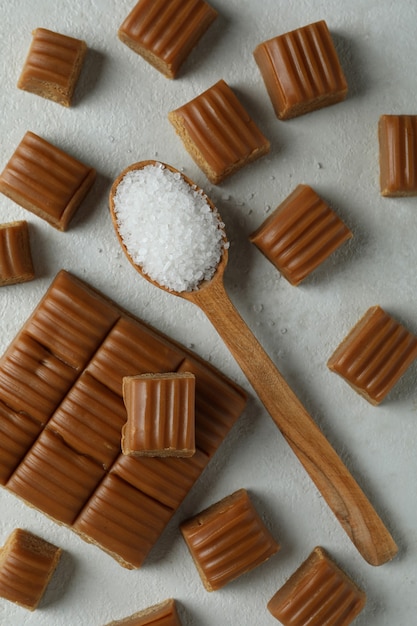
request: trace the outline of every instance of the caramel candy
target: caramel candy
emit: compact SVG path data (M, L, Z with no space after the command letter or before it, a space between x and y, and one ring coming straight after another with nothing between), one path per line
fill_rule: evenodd
M169 119L190 155L212 183L217 184L223 181L227 177L253 161L269 152L270 143L263 135L241 104L234 93L224 80L220 80L210 88L189 102L168 114Z
M284 626L324 626L348 626L362 610L366 601L366 596L346 574L335 564L321 547L316 547L310 555L287 581L277 592L269 602L267 607L271 614Z
M124 455L191 457L195 452L195 376L190 373L169 373L165 374L145 374L123 378L123 395L127 413L127 421L122 430L122 450Z
M417 115L381 115L379 122L380 177L380 187L382 196L390 197L417 196Z
M0 481L8 490L57 521L68 526L89 542L94 543L127 568L140 567L163 530L243 410L246 400L245 393L211 366L186 349L127 313L110 300L67 272L61 271L42 300L0 360ZM196 410L196 453L190 458L153 458L124 456L120 448L122 427L127 418L122 393L122 380L132 372L157 373L191 371L196 377L195 398Z
M328 361L328 367L341 376L360 394L372 404L377 405L382 401L417 356L417 338L389 315L379 306L372 306L358 322L342 342Z
M96 177L96 173L94 169L83 164L53 145L28 130L9 161L0 176L0 191L19 205L45 220L59 230L65 230L75 212L90 189Z
M315 269L333 252L344 242L352 236L350 229L346 226L333 210L324 202L312 188L306 185L299 185L250 237L251 242L255 244L259 249L275 266L291 284L297 285Z
M282 120L293 118L344 100L347 94L347 84L326 22L322 20L271 39L258 45L254 51L255 60L260 70L277 117Z
M118 31L118 35L121 41L142 57L168 78L176 78L181 65L217 16L217 12L204 0L139 0Z
M241 489L211 506L194 517L182 523L180 528L198 570L203 583L207 591L218 590L233 580L264 562L279 550L279 546L264 525L250 500L246 490Z
M25 282L34 279L34 271L31 254L28 225L26 221L17 221L0 225L0 286L5 285Z
M0 551L0 597L8 600L32 611L37 608L56 568L61 555L62 550L28 531L18 528L13 531Z
M21 89L51 100L67 107L71 105L74 90L81 71L87 49L86 42L42 28L37 28L33 33L33 39L17 85Z
M161 603L140 611L130 616L120 620L113 621L105 626L181 626L181 622L177 610L175 599L169 599Z

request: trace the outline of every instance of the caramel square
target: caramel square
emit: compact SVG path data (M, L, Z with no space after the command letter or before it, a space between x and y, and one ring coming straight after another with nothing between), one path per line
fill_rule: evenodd
M345 99L348 87L326 22L322 20L273 38L258 45L254 51L254 57L262 76L277 117L282 120L290 119L339 102Z
M130 616L120 620L113 621L106 626L155 626L159 625L164 626L181 626L181 622L178 613L176 603L174 599L168 599L166 601L137 612Z
M94 169L85 165L63 151L32 132L28 131L16 149L0 176L0 191L16 203L43 219L59 230L66 230L71 219L94 182L96 174Z
M205 588L209 591L218 590L233 580L256 567L268 559L279 550L279 546L265 526L253 505L245 489L240 489L211 506L192 518L182 523L180 529L197 568Z
M35 275L33 265L30 246L29 231L27 221L17 221L4 224L0 224L0 286L25 282L33 279Z
M356 617L364 607L366 600L366 596L346 574L343 570L338 567L322 548L316 547L309 556L270 600L267 607L271 614L284 626L323 626L348 626Z
M0 596L31 611L35 610L38 606L54 572L58 564L62 551L61 549L28 531L18 528L13 531L0 551Z
M336 250L343 243L352 236L352 232L329 206L320 197L312 188L306 185L299 185L250 237L251 242L267 257L292 285L297 285L303 280Z
M379 138L380 176L380 185L381 195L387 197L404 197L417 195L417 115L381 115L379 122L378 132Z
M118 34L120 40L168 78L172 79L176 77L181 66L198 42L217 16L217 12L204 0L139 0L119 29Z
M17 85L21 89L58 103L67 107L71 106L74 90L81 71L87 48L84 41L42 28L38 28L32 32L33 39Z
M123 395L127 413L127 421L122 430L122 450L125 455L174 457L191 457L195 452L195 376L190 373L168 373L166 374L147 374L125 377L123 381Z
M417 338L402 325L385 312L380 306L372 306L352 329L333 354L328 361L328 367L347 381L353 388L373 405L379 404L391 390L417 356Z
M269 152L270 148L270 143L264 136L244 108L232 90L223 79L189 102L168 114L168 118L190 155L212 183L217 184L243 167Z

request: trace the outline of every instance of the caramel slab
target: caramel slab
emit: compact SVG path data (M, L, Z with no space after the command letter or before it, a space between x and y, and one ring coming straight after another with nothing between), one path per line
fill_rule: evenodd
M30 246L29 231L27 222L23 220L4 224L0 224L0 286L4 285L20 283L32 280L35 277Z
M137 612L130 616L120 620L113 621L105 626L181 626L181 622L177 610L175 599L169 599L161 603Z
M189 102L169 113L168 118L190 155L212 183L217 184L243 167L269 152L270 144L246 111L232 90L224 80L220 80L214 85Z
M381 115L378 126L380 167L380 185L381 195L388 197L417 196L417 115Z
M339 102L345 99L348 87L326 22L322 20L278 36L259 44L254 51L255 60L259 68L276 114L279 119L286 120Z

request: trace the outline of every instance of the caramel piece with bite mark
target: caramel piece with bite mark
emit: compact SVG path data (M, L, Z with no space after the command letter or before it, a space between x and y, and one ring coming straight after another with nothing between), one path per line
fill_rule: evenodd
M194 517L182 523L180 528L204 585L207 591L216 591L238 577L256 567L268 559L279 550L279 546L265 526L253 505L245 489L240 489L204 510Z
M339 102L345 99L348 87L326 22L322 20L273 38L258 45L254 51L254 57L262 76L277 117L282 120L290 119Z
M105 626L181 626L181 622L177 610L175 599L169 599L161 603L140 611L130 616L120 620L113 621Z
M118 34L121 41L142 57L154 67L168 78L172 79L176 77L181 66L192 50L217 16L217 12L204 0L139 0L119 29Z
M0 224L0 286L25 282L34 279L34 271L30 247L29 232L27 221L16 221L11 223Z
M364 607L366 600L366 596L356 585L333 561L321 547L316 547L310 555L270 600L267 607L271 614L284 626L336 626L348 626L356 617Z
M187 373L147 374L127 377L123 378L123 395L127 413L127 421L122 430L122 454L135 456L190 457L195 453L195 375Z
M380 183L381 195L387 197L408 197L417 195L417 115L382 115L379 120L378 133L379 138L380 170Z
M42 28L38 28L33 31L33 39L21 74L17 84L18 88L56 102L67 107L71 106L72 99L76 84L79 77L87 50L87 46L84 41Z
M377 405L383 400L417 356L417 338L389 315L379 305L370 308L357 323L335 351L328 361L329 369L344 378L349 384L354 389L372 404Z
M37 608L56 568L62 552L61 549L28 531L18 528L13 531L0 551L0 596L31 611Z
M243 167L268 153L270 149L270 144L246 111L232 90L223 79L192 100L168 114L168 118L190 155L212 183L217 184Z

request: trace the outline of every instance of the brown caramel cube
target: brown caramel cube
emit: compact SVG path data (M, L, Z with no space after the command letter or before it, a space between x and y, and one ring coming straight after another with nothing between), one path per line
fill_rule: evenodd
M194 517L182 523L180 528L205 587L209 591L217 590L241 575L251 570L268 559L279 550L279 546L265 526L250 500L246 490L241 489L214 504Z
M270 600L267 607L271 614L284 626L324 626L348 626L362 610L366 601L366 596L346 574L333 562L322 548L317 547L295 572Z
M53 145L31 132L27 132L4 169L0 176L0 191L5 195L24 208L50 223L54 227L62 231L66 229L73 215L90 189L95 179L96 174L94 169L83 164Z
M204 0L139 0L118 31L118 35L121 41L142 57L168 78L175 78L181 65L217 16L217 12Z
M123 395L127 413L127 421L122 430L122 450L125 455L150 456L162 456L191 457L195 452L195 376L190 373L171 373L167 374L147 374L125 377L123 381Z
M390 197L417 196L417 115L382 115L379 121L380 178L380 187L382 196Z
M270 151L270 143L263 135L241 104L232 90L223 79L210 88L189 102L168 114L169 119L190 155L212 183L217 184L233 173Z
M18 528L13 531L0 551L0 597L8 600L32 611L36 609L46 589L55 570L61 555L61 549L29 532Z
M312 188L306 185L299 185L249 238L259 249L277 268L291 284L297 285L317 267L346 240L353 236L351 231L336 214L320 197Z
M5 285L25 282L34 279L34 272L31 254L28 225L26 221L18 221L0 225L0 286Z
M370 308L354 327L342 342L328 361L328 367L341 376L359 393L372 404L377 405L382 401L417 356L417 338L389 315L379 305Z
M33 33L33 39L17 85L21 89L51 100L68 107L71 105L72 97L82 66L87 49L86 42L42 28L37 28Z
M113 621L106 626L177 626L181 626L181 622L177 611L175 599L170 599L159 604L140 611L130 616L120 620Z
M271 39L258 45L253 54L260 70L276 114L279 119L286 120L344 100L347 94L347 84L326 22L322 20Z

